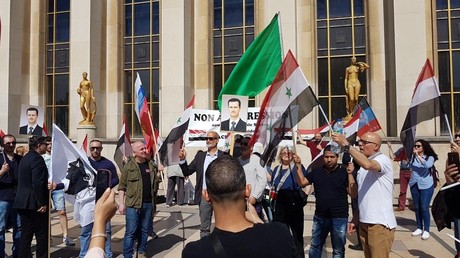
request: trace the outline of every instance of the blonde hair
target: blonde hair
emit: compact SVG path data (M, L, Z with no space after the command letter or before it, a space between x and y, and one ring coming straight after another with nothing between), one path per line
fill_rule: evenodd
M28 148L27 150L26 146L17 146L15 150L16 154L23 156L28 152Z

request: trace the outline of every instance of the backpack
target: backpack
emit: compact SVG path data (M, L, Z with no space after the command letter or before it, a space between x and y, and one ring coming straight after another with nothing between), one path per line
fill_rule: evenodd
M84 165L80 158L79 157L76 161L69 163L69 167L68 168L66 177L69 181L69 185L68 190L64 192L70 195L75 195L79 193L81 191L91 186L94 186L94 179L90 186L91 176L87 174L85 170Z

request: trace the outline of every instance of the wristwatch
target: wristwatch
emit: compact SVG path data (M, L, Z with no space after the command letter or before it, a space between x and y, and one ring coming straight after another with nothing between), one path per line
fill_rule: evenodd
M348 142L345 146L344 144L344 151L347 152L348 152L350 148L350 144Z

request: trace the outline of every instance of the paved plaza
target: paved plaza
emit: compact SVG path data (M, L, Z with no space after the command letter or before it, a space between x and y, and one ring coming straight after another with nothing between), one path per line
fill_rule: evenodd
M157 213L154 220L154 226L159 238L157 239L149 239L147 252L146 253L148 257L180 257L184 244L199 239L199 219L198 206L174 206L168 209L165 204L159 204ZM397 219L398 225L395 236L395 239L390 257L394 258L399 257L421 257L426 258L453 257L455 252L453 241L445 233L453 234L452 230L448 229L438 232L433 220L431 224L431 237L427 240L423 240L419 237L411 237L410 233L415 229L415 219L413 211L407 209L404 211L395 213ZM80 228L73 220L72 206L68 206L69 226L69 235L77 244L73 247L67 247L62 244L62 238L61 231L57 214L53 212L51 221L52 227L52 240L51 257L56 258L61 258L78 257L79 249L79 242L78 237L80 232ZM122 252L122 245L125 228L124 216L117 214L112 220L112 248L114 253L114 257L123 257ZM311 237L312 218L314 213L314 197L309 196L309 204L304 208L305 212L305 226L304 235L305 251L307 254ZM364 257L362 252L356 251L346 248L346 257ZM332 247L328 239L323 257L332 257ZM7 254L11 255L11 234L7 232ZM347 236L347 244L356 243L356 235ZM33 245L32 250L36 249ZM395 197L394 204L397 201Z

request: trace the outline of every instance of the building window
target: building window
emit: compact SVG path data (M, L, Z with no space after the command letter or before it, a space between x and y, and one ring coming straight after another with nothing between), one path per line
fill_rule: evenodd
M125 114L133 136L141 137L142 133L136 115L134 108L134 83L136 79L136 74L139 73L145 93L152 117L153 126L157 128L159 123L159 107L160 103L159 96L159 68L159 31L160 27L159 20L159 0L125 0L124 6L125 16L124 45L124 81L125 81L123 106Z
M70 0L48 0L47 17L48 26L46 32L47 36L46 51L46 81L45 118L45 122L48 129L48 133L51 134L52 128L51 124L55 123L67 135L69 131L69 80L70 32Z
M439 83L444 110L452 124L450 126L455 130L460 128L460 75L458 72L460 69L460 1L456 0L436 0L437 44ZM448 131L446 123L441 118L441 134L447 135Z
M213 72L214 76L213 99L213 105L214 109L218 110L217 100L222 87L238 61L244 52L254 39L254 0L214 0L213 47ZM249 107L255 107L255 98L249 98Z
M317 96L325 112L328 117L329 121L346 116L345 74L345 70L351 63L351 57L355 56L358 62L363 62L367 63L366 56L366 39L364 5L364 0L317 0L317 49L318 83ZM366 96L367 92L367 82L366 73L359 73L359 77L361 85L360 96ZM326 123L325 119L321 113L319 116L319 124Z

